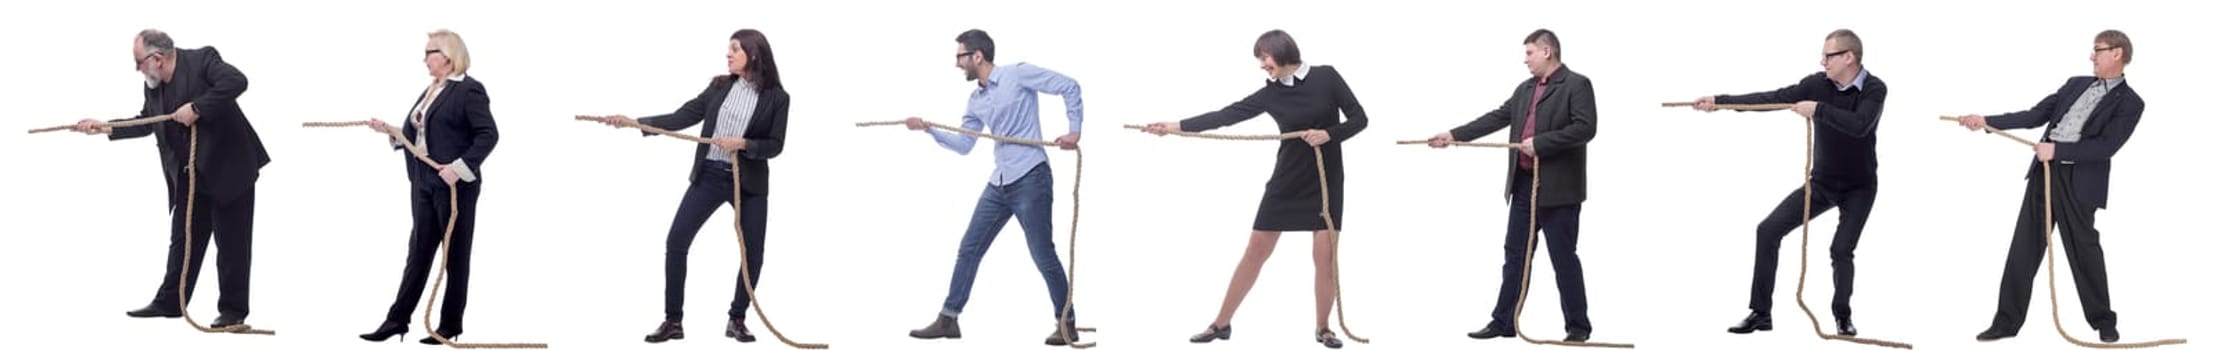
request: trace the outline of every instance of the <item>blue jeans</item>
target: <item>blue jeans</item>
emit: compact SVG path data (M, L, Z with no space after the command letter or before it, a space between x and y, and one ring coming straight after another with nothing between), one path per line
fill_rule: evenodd
M1031 257L1046 283L1053 306L1052 313L1057 320L1066 304L1068 283L1053 242L1052 218L1053 196L1053 181L1048 164L1039 164L1019 179L1003 185L987 185L978 201L966 233L962 238L948 293L941 314L956 318L969 300L981 259L1010 218L1018 219L1027 241ZM1062 322L1073 322L1074 316L1073 312Z

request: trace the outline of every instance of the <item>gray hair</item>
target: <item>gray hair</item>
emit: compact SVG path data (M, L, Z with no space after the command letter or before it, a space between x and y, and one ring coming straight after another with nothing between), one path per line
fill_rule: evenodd
M145 29L138 33L138 38L142 43L142 48L149 53L173 53L176 49L173 39L165 32L155 29Z

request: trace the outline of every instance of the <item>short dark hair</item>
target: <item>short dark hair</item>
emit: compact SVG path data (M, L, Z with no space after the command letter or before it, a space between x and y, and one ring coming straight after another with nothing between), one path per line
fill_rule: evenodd
M756 89L763 90L775 90L781 88L780 78L770 45L764 34L754 29L741 29L732 34L731 40L737 41L739 48L745 52L749 60L745 69Z
M1561 53L1559 41L1554 33L1547 29L1538 29L1528 35L1523 42L1525 44L1537 44L1541 46L1549 48L1551 52L1550 60L1556 62L1561 60Z
M1855 57L1854 62L1856 64L1864 62L1864 58L1863 45L1860 37L1854 31L1847 29L1838 29L1826 35L1826 39L1837 41L1839 47L1845 51L1850 53Z
M979 29L970 29L958 35L955 40L971 52L980 52L983 56L985 62L993 62L995 55L995 47L993 39L985 32Z
M1285 31L1278 29L1265 32L1257 40L1253 49L1254 58L1258 58L1264 55L1272 57L1277 65L1302 64L1299 48L1291 36Z
M2118 30L2106 30L2099 33L2096 37L2096 42L2120 49L2122 50L2122 63L2131 63L2134 51L2132 42L2126 34Z

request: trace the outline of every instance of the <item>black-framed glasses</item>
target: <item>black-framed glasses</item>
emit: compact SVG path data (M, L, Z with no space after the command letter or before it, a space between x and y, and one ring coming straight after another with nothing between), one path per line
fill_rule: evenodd
M425 56L427 56L433 54L442 54L443 51L439 49L429 49L424 51Z
M1825 53L1822 55L1824 59L1834 58L1839 56L1850 52L1850 50L1841 50L1837 51Z
M2094 52L2101 52L2113 50L2120 48L2116 46L2106 46L2104 47L2098 47L2094 48Z
M959 53L954 57L959 58L964 58L971 55L978 53L978 51L964 51Z
M159 54L158 52L151 52L134 59L134 69L138 67L144 66L146 62L155 56Z

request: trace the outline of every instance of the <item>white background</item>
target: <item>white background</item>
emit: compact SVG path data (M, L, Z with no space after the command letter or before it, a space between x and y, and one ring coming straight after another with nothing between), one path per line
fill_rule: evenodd
M1754 225L1800 182L1802 119L1783 113L1702 113L1654 106L1706 94L1768 91L1816 71L1823 35L1839 27L1856 29L1866 41L1868 68L1893 88L1880 138L1882 193L1859 249L1857 320L1863 335L1937 349L2068 348L2051 328L2042 278L2027 325L2017 339L1985 344L1970 340L1989 320L2031 153L2003 139L1961 131L1934 116L2026 110L2071 76L2089 74L2093 33L2125 29L2142 49L2128 79L2150 105L2136 136L2116 158L2110 209L2098 217L2125 339L2203 337L2202 256L2203 169L2185 158L2208 123L2191 104L2204 95L2201 38L2182 2L1818 2L1716 1L1453 4L1430 2L815 2L721 1L530 4L486 1L274 2L21 2L4 12L7 125L22 129L134 114L140 102L138 73L124 69L130 35L145 27L168 29L183 47L214 46L253 80L242 102L274 158L260 180L252 325L280 331L277 337L197 334L175 320L130 320L119 313L144 304L158 281L168 231L151 139L117 142L71 134L3 134L9 243L0 246L7 340L23 348L368 348L352 336L377 326L397 283L409 227L401 158L365 129L302 129L299 122L400 118L428 80L419 59L425 31L449 27L466 37L504 135L484 171L467 342L548 342L565 349L725 348L730 341L716 336L738 266L728 210L712 219L693 247L688 340L650 346L637 340L660 320L663 245L694 146L570 120L576 114L652 115L673 110L722 72L727 36L738 28L761 28L773 42L793 103L788 151L777 160L764 302L788 336L845 349L1037 348L1051 329L1045 292L1012 224L988 256L963 322L967 340L922 342L904 337L939 310L956 245L991 166L988 142L964 158L939 148L918 132L851 125L914 115L954 124L971 89L950 60L959 31L983 27L997 38L1000 63L1031 62L1078 78L1085 90L1088 162L1078 301L1082 321L1106 349L1180 348L1212 318L1246 237L1275 144L1151 137L1118 126L1188 117L1240 99L1264 82L1249 49L1258 33L1280 27L1295 35L1310 63L1339 65L1373 120L1350 144L1343 284L1354 333L1376 339L1350 348L1405 349L1530 346L1514 340L1472 341L1461 334L1482 327L1495 296L1505 215L1499 150L1398 147L1389 141L1427 137L1496 107L1528 73L1520 62L1522 36L1540 26L1560 33L1565 61L1597 84L1603 128L1590 150L1591 185L1581 240L1597 341L1631 342L1650 349L1862 348L1817 340L1791 301L1799 236L1786 240L1773 331L1744 337L1721 332L1743 316ZM1309 235L1285 236L1237 320L1237 339L1203 349L1312 348ZM1536 338L1562 335L1549 263L1539 256L1524 327ZM1827 250L1834 214L1816 219L1806 298L1829 328ZM1065 258L1074 157L1056 150L1056 238ZM2060 318L2080 338L2095 339L2062 272ZM1041 98L1048 137L1065 129L1058 98ZM214 319L215 279L207 276L193 312ZM1271 122L1258 118L1219 133L1274 133ZM781 348L756 321L759 348Z

